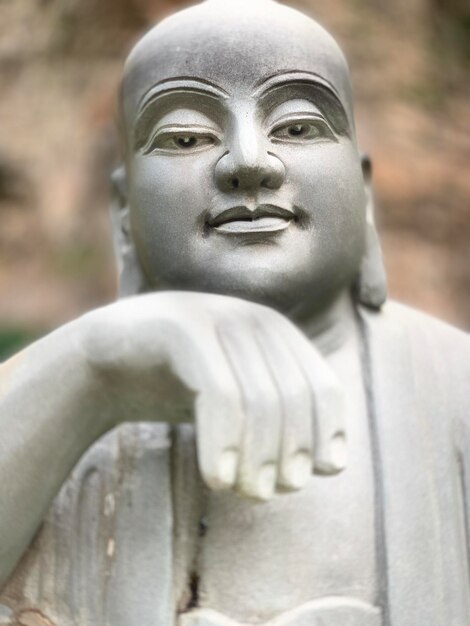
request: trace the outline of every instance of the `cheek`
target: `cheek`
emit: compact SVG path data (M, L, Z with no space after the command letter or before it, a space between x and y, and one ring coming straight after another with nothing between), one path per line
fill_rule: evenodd
M158 276L178 271L178 264L183 265L201 231L201 219L207 209L210 190L209 168L203 159L187 157L135 157L129 167L131 184L129 196L132 234L142 263L147 275L151 282Z
M307 156L305 153L293 172L291 181L298 204L305 209L312 221L313 231L328 238L343 238L348 242L353 238L362 241L364 236L366 199L361 167L357 153L349 143L345 146L341 144L325 144L312 147Z
M170 156L136 157L132 166L130 200L134 215L146 220L157 219L161 226L172 229L177 224L194 223L194 219L207 209L207 198L210 191L210 170L207 163L207 158L195 155L184 157Z

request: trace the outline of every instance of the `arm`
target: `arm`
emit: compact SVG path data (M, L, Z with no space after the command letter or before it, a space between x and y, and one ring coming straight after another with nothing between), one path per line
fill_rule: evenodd
M290 321L269 308L230 297L191 293L164 292L129 298L90 313L41 340L1 367L0 385L0 580L5 580L29 542L52 499L81 455L98 437L117 424L127 420L172 422L195 419L199 469L207 485L213 489L233 489L248 497L268 500L275 492L303 488L313 469L323 474L342 470L341 443L344 439L342 395L336 381L320 354Z
M112 418L103 412L98 413L97 390L91 371L84 358L79 341L82 322L79 320L62 328L41 340L0 366L0 585L5 581L34 534L51 501L81 455L98 437L113 426Z

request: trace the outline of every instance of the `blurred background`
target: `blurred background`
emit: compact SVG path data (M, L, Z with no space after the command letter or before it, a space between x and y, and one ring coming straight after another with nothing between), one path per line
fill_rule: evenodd
M20 345L91 308L115 299L116 281L108 220L108 177L119 156L113 121L116 91L125 54L139 35L159 18L189 3L179 0L0 0L0 358ZM352 69L360 145L372 157L379 224L392 296L468 330L470 326L470 110L468 104L470 85L470 4L465 0L288 0L293 5L314 15L338 39L348 58Z

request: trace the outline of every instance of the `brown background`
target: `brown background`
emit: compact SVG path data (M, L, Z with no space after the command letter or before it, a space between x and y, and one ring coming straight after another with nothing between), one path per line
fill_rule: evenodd
M115 296L115 278L107 214L109 173L119 157L113 123L115 93L123 60L132 42L157 19L186 2L172 0L0 0L0 355L5 346L47 330ZM349 58L354 80L359 137L362 148L372 156L380 226L392 296L467 329L470 325L470 251L469 240L470 156L468 95L470 47L470 15L465 2L458 0L302 0L295 4L316 16L336 36Z

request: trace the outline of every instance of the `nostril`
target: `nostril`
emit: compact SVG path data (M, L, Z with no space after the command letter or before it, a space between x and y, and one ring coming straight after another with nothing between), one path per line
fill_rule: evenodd
M237 177L233 177L235 178L232 178L230 182L231 182L231 186L233 189L237 189L239 186L239 179Z

